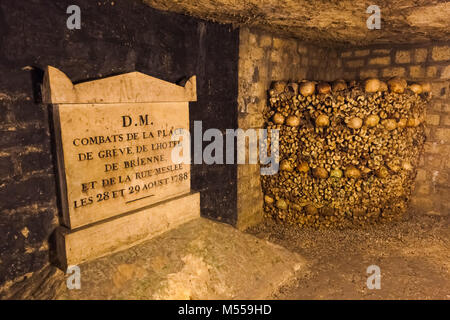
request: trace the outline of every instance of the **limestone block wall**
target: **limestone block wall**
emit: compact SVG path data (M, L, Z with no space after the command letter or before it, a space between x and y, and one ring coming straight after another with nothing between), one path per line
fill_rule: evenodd
M337 50L322 48L301 42L295 39L279 37L263 31L243 27L240 31L238 81L239 85L238 98L238 127L244 130L251 128L255 129L264 127L263 112L268 105L268 90L272 81L277 80L286 80L299 81L304 79L319 80L333 80L341 76L341 62ZM238 217L237 228L244 229L260 221L263 216L263 196L261 186L259 164L238 165L237 182L238 195L237 202Z
M395 76L405 77L409 81L431 81L433 97L427 111L426 124L426 135L425 150L421 159L416 180L415 188L411 202L412 207L420 211L438 214L450 214L450 208L450 83L450 43L436 43L427 45L403 46L394 48L386 46L367 47L342 50L339 55L342 59L343 75L344 79L364 79L370 77L389 78Z

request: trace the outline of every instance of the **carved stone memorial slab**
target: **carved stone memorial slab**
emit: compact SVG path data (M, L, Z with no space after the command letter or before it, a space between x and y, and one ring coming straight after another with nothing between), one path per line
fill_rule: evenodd
M190 164L174 164L171 159L172 150L182 141L172 139L172 132L180 129L189 130L189 101L196 101L196 80L194 75L183 87L136 72L73 85L64 73L52 67L47 67L42 90L44 103L52 104L62 210L62 226L57 231L57 248L59 261L63 267L101 256L145 240L191 219L199 216L199 194L190 192Z

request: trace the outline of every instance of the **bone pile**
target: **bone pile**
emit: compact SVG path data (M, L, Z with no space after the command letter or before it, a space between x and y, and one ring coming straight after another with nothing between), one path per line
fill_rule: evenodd
M298 83L274 82L270 91L270 107L264 115L268 130L279 129L279 146L280 166L277 174L261 176L264 195L264 210L266 215L290 224L318 227L345 227L351 225L393 220L404 215L413 187L420 155L425 141L424 121L426 106L431 96L430 83L407 83L404 79L394 78L386 82L376 79L369 79L363 82L338 80L332 83L304 81Z

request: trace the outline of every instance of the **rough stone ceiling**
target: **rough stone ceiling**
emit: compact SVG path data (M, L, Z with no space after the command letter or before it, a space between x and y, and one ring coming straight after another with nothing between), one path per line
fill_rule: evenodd
M374 44L381 44L422 43L432 41L448 41L450 37L450 1L428 0L382 0L360 1L338 0L169 0L143 0L149 5L157 9L171 11L223 23L231 23L237 26L245 26L258 27L282 35L290 36L325 46L360 46ZM377 4L381 10L381 30L369 30L366 25L366 21L370 14L366 13L367 6Z

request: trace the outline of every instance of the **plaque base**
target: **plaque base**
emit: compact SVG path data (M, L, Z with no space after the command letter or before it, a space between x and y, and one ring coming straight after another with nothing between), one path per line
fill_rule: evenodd
M190 193L166 200L152 206L73 230L61 226L57 228L55 232L56 250L56 262L59 267L65 271L69 265L75 265L123 250L161 234L180 225L196 218L200 218L200 193Z

